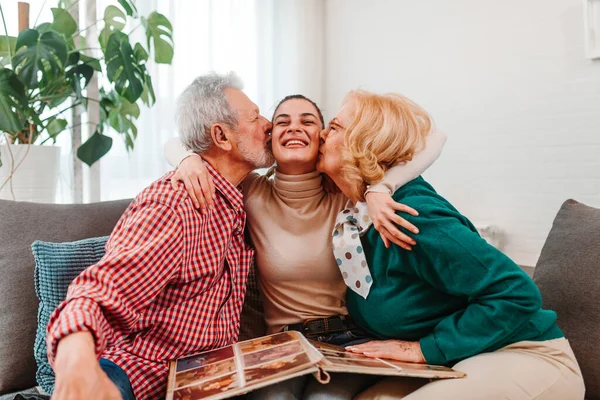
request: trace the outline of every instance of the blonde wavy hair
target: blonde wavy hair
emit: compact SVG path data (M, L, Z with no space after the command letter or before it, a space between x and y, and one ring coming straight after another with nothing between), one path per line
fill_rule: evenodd
M342 153L343 165L341 171L350 184L351 196L363 202L366 186L380 181L388 169L399 164L412 160L414 154L424 147L426 137L432 130L433 123L428 113L421 107L409 99L399 94L387 94L381 95L361 90L356 90L348 93L344 98L343 106L350 107L352 117L346 129L345 142L345 147Z

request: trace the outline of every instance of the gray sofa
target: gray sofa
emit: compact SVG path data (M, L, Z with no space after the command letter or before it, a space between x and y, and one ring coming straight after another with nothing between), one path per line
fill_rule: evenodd
M108 235L129 203L128 200L82 205L52 205L5 201L0 200L0 400L12 399L15 392L36 387L35 375L36 367L33 355L38 301L35 295L33 282L34 262L31 250L31 243L36 240L63 242ZM586 382L588 400L600 400L600 210L589 207L570 200L563 205L556 218L535 271L534 278L543 293L545 307L558 311L560 325L570 340L582 368ZM264 333L256 282L252 275L243 317L241 337L246 338Z

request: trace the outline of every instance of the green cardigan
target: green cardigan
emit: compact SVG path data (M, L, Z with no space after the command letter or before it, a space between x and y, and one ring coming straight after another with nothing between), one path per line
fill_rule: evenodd
M510 259L479 236L474 226L424 180L420 177L399 188L393 195L394 200L414 208L420 213L417 218L401 212L397 213L418 227L421 233L412 236L418 242L411 252L397 246L385 247L377 231L372 226L361 239L373 280L369 295L366 300L351 290L347 291L347 307L355 322L377 338L419 341L425 359L429 364L448 365L483 352L490 352L519 341L540 341L564 337L557 325L555 312L541 309L541 296L534 282Z

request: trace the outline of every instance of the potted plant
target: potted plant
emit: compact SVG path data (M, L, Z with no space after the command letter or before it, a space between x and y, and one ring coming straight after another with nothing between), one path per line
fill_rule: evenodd
M90 166L107 153L112 145L112 138L106 134L110 127L122 137L128 151L132 151L138 133L136 125L141 103L151 108L155 101L152 80L147 68L150 59L157 63L170 64L173 57L172 25L165 16L155 11L146 16L139 15L133 0L118 0L119 6L111 5L104 9L103 18L97 22L100 29L98 58L86 54L86 28L80 29L64 3L52 9L53 20L22 31L15 37L8 36L3 10L0 6L5 35L0 37L0 136L4 137L4 144L0 144L0 198L9 184L25 183L37 177L39 182L33 186L46 186L55 191L59 152L52 147L42 145L55 143L57 136L71 128L65 112L78 107L82 109L90 102L98 102L100 111L99 122L94 128L94 132L76 151L79 159ZM95 75L102 84L96 99L89 96L86 88ZM145 43L132 43L130 35L139 26L145 30ZM128 22L135 28L129 32L124 32Z

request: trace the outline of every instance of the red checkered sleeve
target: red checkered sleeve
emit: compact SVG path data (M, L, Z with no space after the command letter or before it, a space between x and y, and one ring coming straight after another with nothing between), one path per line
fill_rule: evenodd
M180 218L174 209L155 200L138 199L134 202L119 221L106 245L106 254L98 263L88 268L73 281L69 288L66 300L53 312L47 330L48 358L53 365L59 341L67 335L82 331L90 331L95 339L97 357L118 338L116 332L127 335L135 324L142 316L144 311L161 291L180 271L182 256L181 242L182 236Z

